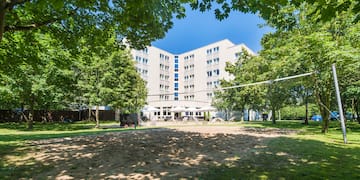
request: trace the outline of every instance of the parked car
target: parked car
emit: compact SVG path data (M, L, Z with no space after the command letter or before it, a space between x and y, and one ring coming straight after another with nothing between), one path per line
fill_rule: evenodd
M322 121L322 116L320 115L313 115L311 118L311 120L316 121Z
M339 112L335 111L332 111L330 114L330 120L340 120L340 117Z
M332 111L330 114L330 120L340 120L340 116L338 112L336 111ZM313 115L311 118L312 120L317 121L322 121L322 116L320 115ZM346 120L351 120L353 118L352 113L348 112L346 112L344 116L345 116Z

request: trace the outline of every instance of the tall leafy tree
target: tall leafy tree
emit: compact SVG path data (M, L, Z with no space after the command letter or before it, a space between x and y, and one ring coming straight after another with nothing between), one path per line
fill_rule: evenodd
M85 34L90 32L86 30L94 26L100 29L106 29L112 26L117 34L118 38L126 38L129 44L133 47L138 48L142 48L149 44L154 40L164 37L167 30L172 27L172 19L174 15L179 18L184 17L185 10L181 4L188 1L174 0L141 0L131 1L127 0L111 1L104 0L82 1L78 1L66 0L62 1L52 0L0 0L0 42L4 34L14 32L23 31L27 31L39 28L46 30L62 29L69 33L80 33Z
M329 124L329 118L331 106L334 95L333 82L331 68L331 64L336 63L338 67L346 67L356 65L359 59L358 48L351 43L353 41L344 35L350 32L350 27L358 24L353 22L354 16L352 12L345 12L333 18L330 22L320 23L312 19L305 18L302 14L306 14L308 9L313 9L309 6L305 5L298 13L299 22L294 30L286 31L280 30L274 33L268 35L263 38L263 42L264 50L259 54L267 59L271 58L276 59L277 63L282 64L281 69L275 71L290 75L294 73L311 72L315 72L308 84L313 86L313 92L323 118L323 124L322 131L327 132ZM345 73L340 73L340 82L344 75L350 72L342 71Z
M265 104L264 97L266 93L262 86L246 86L237 88L227 89L222 91L215 94L215 98L214 105L219 109L230 110L234 110L239 111L243 113L246 109L261 110L265 109ZM268 68L266 63L262 62L259 57L253 56L248 53L244 48L240 55L238 61L233 64L227 63L226 67L226 71L230 74L234 76L234 79L228 81L224 80L221 81L221 86L227 88L225 87L240 85L257 82L263 80L264 76L260 75L260 72Z
M15 107L26 107L30 112L27 118L28 122L28 128L31 129L33 125L34 109L56 109L66 106L66 100L68 100L69 95L68 93L72 86L72 72L68 68L71 61L70 55L67 50L63 48L61 43L48 34L39 31L37 32L29 33L25 32L17 34L8 34L6 40L1 46L13 45L14 49L8 49L2 52L3 53L0 60L2 85L7 89L10 95L11 104L8 104L8 108ZM9 65L8 61L14 62ZM5 101L9 101L8 97Z
M77 61L74 70L77 75L76 77L80 94L83 100L89 107L96 106L96 127L99 127L99 118L98 114L100 105L108 105L115 109L119 109L125 112L136 112L145 103L146 91L144 82L136 71L134 63L128 51L121 49L114 35L100 45L93 44L92 39L87 39L85 38L78 42L81 54L78 54L79 61Z
M304 3L309 4L312 8L307 11L304 15L308 18L316 20L317 22L322 21L329 21L338 14L343 12L350 11L355 15L353 22L358 22L360 19L360 3L356 0L345 0L341 1L333 0L324 1L308 0L296 0L288 1L282 0L278 1L258 0L257 1L251 0L234 0L230 1L220 0L196 0L191 3L192 9L198 9L201 11L205 11L214 9L215 17L222 20L228 17L231 11L238 11L246 13L256 13L270 24L278 29L285 30L293 29L297 26L298 20L296 16Z

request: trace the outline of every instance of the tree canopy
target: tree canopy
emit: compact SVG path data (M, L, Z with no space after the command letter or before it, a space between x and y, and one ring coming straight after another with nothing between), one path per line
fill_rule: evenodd
M214 11L216 18L222 20L228 17L231 11L240 11L240 12L257 14L265 20L267 21L268 25L274 26L278 29L293 29L297 24L299 19L297 17L299 12L298 10L306 4L310 5L311 7L304 15L308 18L314 19L316 21L329 21L338 14L339 14L345 11L351 11L355 15L353 21L356 22L360 20L360 3L356 0L345 0L341 1L333 0L326 1L306 0L293 0L289 1L283 0L276 1L260 0L255 1L253 0L234 0L230 1L220 0L203 0L199 1L197 0L191 3L192 9L198 9L201 11L207 11L212 9L216 3L217 5Z
M55 31L59 29L68 33L82 34L91 33L88 29L97 28L102 30L112 28L120 39L125 38L132 47L141 49L155 40L164 37L167 30L171 28L173 16L180 18L185 16L185 10L182 6L182 1L176 0L145 0L127 1L123 0L117 1L98 0L86 1L78 1L66 0L62 1L54 0L0 0L0 41L5 33L11 32L32 30L38 28Z
M302 4L294 18L297 19L296 24L292 29L279 29L275 32L265 35L262 39L263 50L261 50L258 57L242 58L236 63L242 66L234 65L239 69L228 71L235 75L235 80L230 84L242 84L247 83L247 77L251 77L255 73L255 77L252 82L300 74L310 72L315 73L309 78L303 79L301 83L274 84L265 89L267 92L265 97L274 111L280 108L282 103L286 101L285 97L290 98L292 95L301 94L302 89L306 89L314 96L321 114L324 120L322 132L326 132L328 128L329 111L336 108L335 103L331 66L334 62L340 71L338 75L343 94L344 102L348 102L348 107L352 106L353 112L358 110L358 99L355 94L358 94L359 83L356 77L360 77L358 69L360 66L360 58L358 41L359 33L359 23L354 21L357 15L352 11L345 11L336 15L328 21L319 22L314 18L308 18L305 16L314 10L311 4ZM246 91L246 87L238 91ZM241 103L249 102L255 103L251 101L245 101ZM290 91L299 91L296 93ZM285 14L278 14L281 16Z

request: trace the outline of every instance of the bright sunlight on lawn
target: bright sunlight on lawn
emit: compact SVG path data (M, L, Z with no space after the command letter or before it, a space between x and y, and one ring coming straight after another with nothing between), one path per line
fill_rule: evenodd
M207 125L178 125L176 131L173 125L154 129L148 129L140 128L141 131L131 128L125 129L114 128L106 129L93 129L93 124L82 123L66 124L37 124L35 130L27 131L24 124L0 124L0 179L37 178L39 173L51 179L66 176L59 176L62 169L68 172L68 177L83 178L89 177L98 178L117 178L121 177L154 178L168 179L166 178L235 179L360 179L360 128L359 124L348 122L347 127L348 144L343 144L341 131L338 122L332 122L329 133L325 135L320 133L320 123L312 122L307 127L299 121L280 121L275 125L270 122L257 122L227 123ZM37 158L44 150L38 147L39 140L52 142L44 148L58 147L63 149L66 143L70 143L68 148L91 146L103 161L91 158L85 161L83 157L90 151L73 149L73 157L78 156L83 158L60 159L62 162L48 160L44 161ZM102 176L100 172L87 170L87 164L103 168L105 162L112 165L112 169L102 169L107 176ZM143 154L144 161L128 157L127 153ZM266 137L267 129L272 130L279 129L276 136ZM121 164L111 161L119 156L128 164ZM112 154L110 158L99 154L103 151ZM121 137L128 137L124 144L115 144L122 141ZM297 133L284 133L294 129ZM131 132L142 132L133 136ZM112 176L121 172L123 176ZM150 169L160 163L157 169ZM65 168L60 164L69 164ZM96 145L97 137L100 144ZM128 166L135 164L133 169ZM225 159L231 159L231 161L222 161ZM183 127L191 131L184 131ZM131 133L117 133L126 131ZM129 176L135 173L138 176ZM108 151L116 152L115 155ZM262 135L257 137L255 133ZM110 139L104 138L110 135ZM61 141L65 138L69 141ZM53 153L49 149L47 153ZM50 140L55 138L59 141ZM146 154L147 150L151 154Z

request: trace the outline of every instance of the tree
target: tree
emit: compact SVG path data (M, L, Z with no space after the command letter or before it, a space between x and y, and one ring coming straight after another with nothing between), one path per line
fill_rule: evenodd
M148 0L126 1L127 0L113 1L98 0L90 1L78 1L66 0L62 1L54 0L39 0L35 1L29 0L0 0L0 42L5 33L34 30L40 28L44 30L48 30L52 32L61 29L66 33L83 34L88 33L87 29L94 27L101 29L107 29L111 26L120 39L125 38L130 45L135 48L143 48L155 40L164 37L167 30L172 27L172 19L174 14L178 18L184 17L185 8L181 4L188 1L176 0Z
M241 111L243 113L247 109L260 110L264 109L264 100L265 92L261 86L246 86L248 87L243 87L228 89L215 93L215 98L214 105L220 109ZM230 74L234 76L234 79L229 81L223 80L221 82L221 86L226 88L226 87L239 85L257 82L263 80L263 76L258 73L268 68L266 63L260 63L260 59L258 57L250 55L244 48L240 54L239 58L235 64L227 63L225 70Z
M108 105L115 109L120 109L124 112L136 112L145 104L146 92L144 82L136 71L134 63L128 51L120 49L114 34L108 40L101 45L94 45L92 39L83 39L79 42L80 52L77 57L79 58L74 69L77 75L76 78L80 94L83 98L89 107L96 106L96 127L100 126L99 122L98 109L99 105Z
M267 90L267 96L266 98L269 103L272 113L272 123L275 124L276 122L276 112L280 110L284 105L289 98L290 97L289 95L290 89L289 91L289 86L287 86L283 83L272 83L268 85Z
M282 64L281 69L275 70L287 74L307 72L315 72L311 79L307 84L312 84L313 92L323 118L323 123L322 132L327 132L329 124L329 116L332 103L334 89L333 88L333 82L331 70L331 64L335 63L340 67L345 67L352 63L356 67L355 63L359 61L359 49L350 42L354 41L345 36L353 25L353 21L354 15L350 12L343 13L334 18L329 22L319 23L311 19L304 18L303 14L307 13L307 9L311 10L311 6L304 6L298 14L299 23L295 29L287 31L280 30L264 37L262 41L264 49L259 55L267 59L272 58L280 64Z
M334 0L326 1L304 0L280 1L276 1L260 0L256 1L250 0L232 0L231 2L223 0L204 0L200 1L195 1L190 5L194 9L198 9L201 11L211 10L215 5L216 7L214 11L216 18L220 20L227 18L232 10L247 13L259 14L259 16L268 22L268 24L280 30L289 30L295 28L298 23L298 10L302 8L305 3L312 7L304 14L306 18L324 22L329 21L338 14L343 12L350 11L355 15L353 22L358 22L360 19L360 3L355 0L350 0L338 1Z
M8 38L0 45L3 47L15 47L12 49L7 49L1 52L0 67L1 65L1 81L6 90L7 97L3 103L8 103L7 108L16 107L26 107L30 112L27 118L28 124L28 128L31 129L33 125L34 109L57 109L66 106L67 100L71 99L69 92L72 86L72 72L68 68L71 61L70 54L63 48L60 43L49 34L44 34L39 31L31 33L24 32L10 35L12 39ZM14 62L9 64L10 61Z

